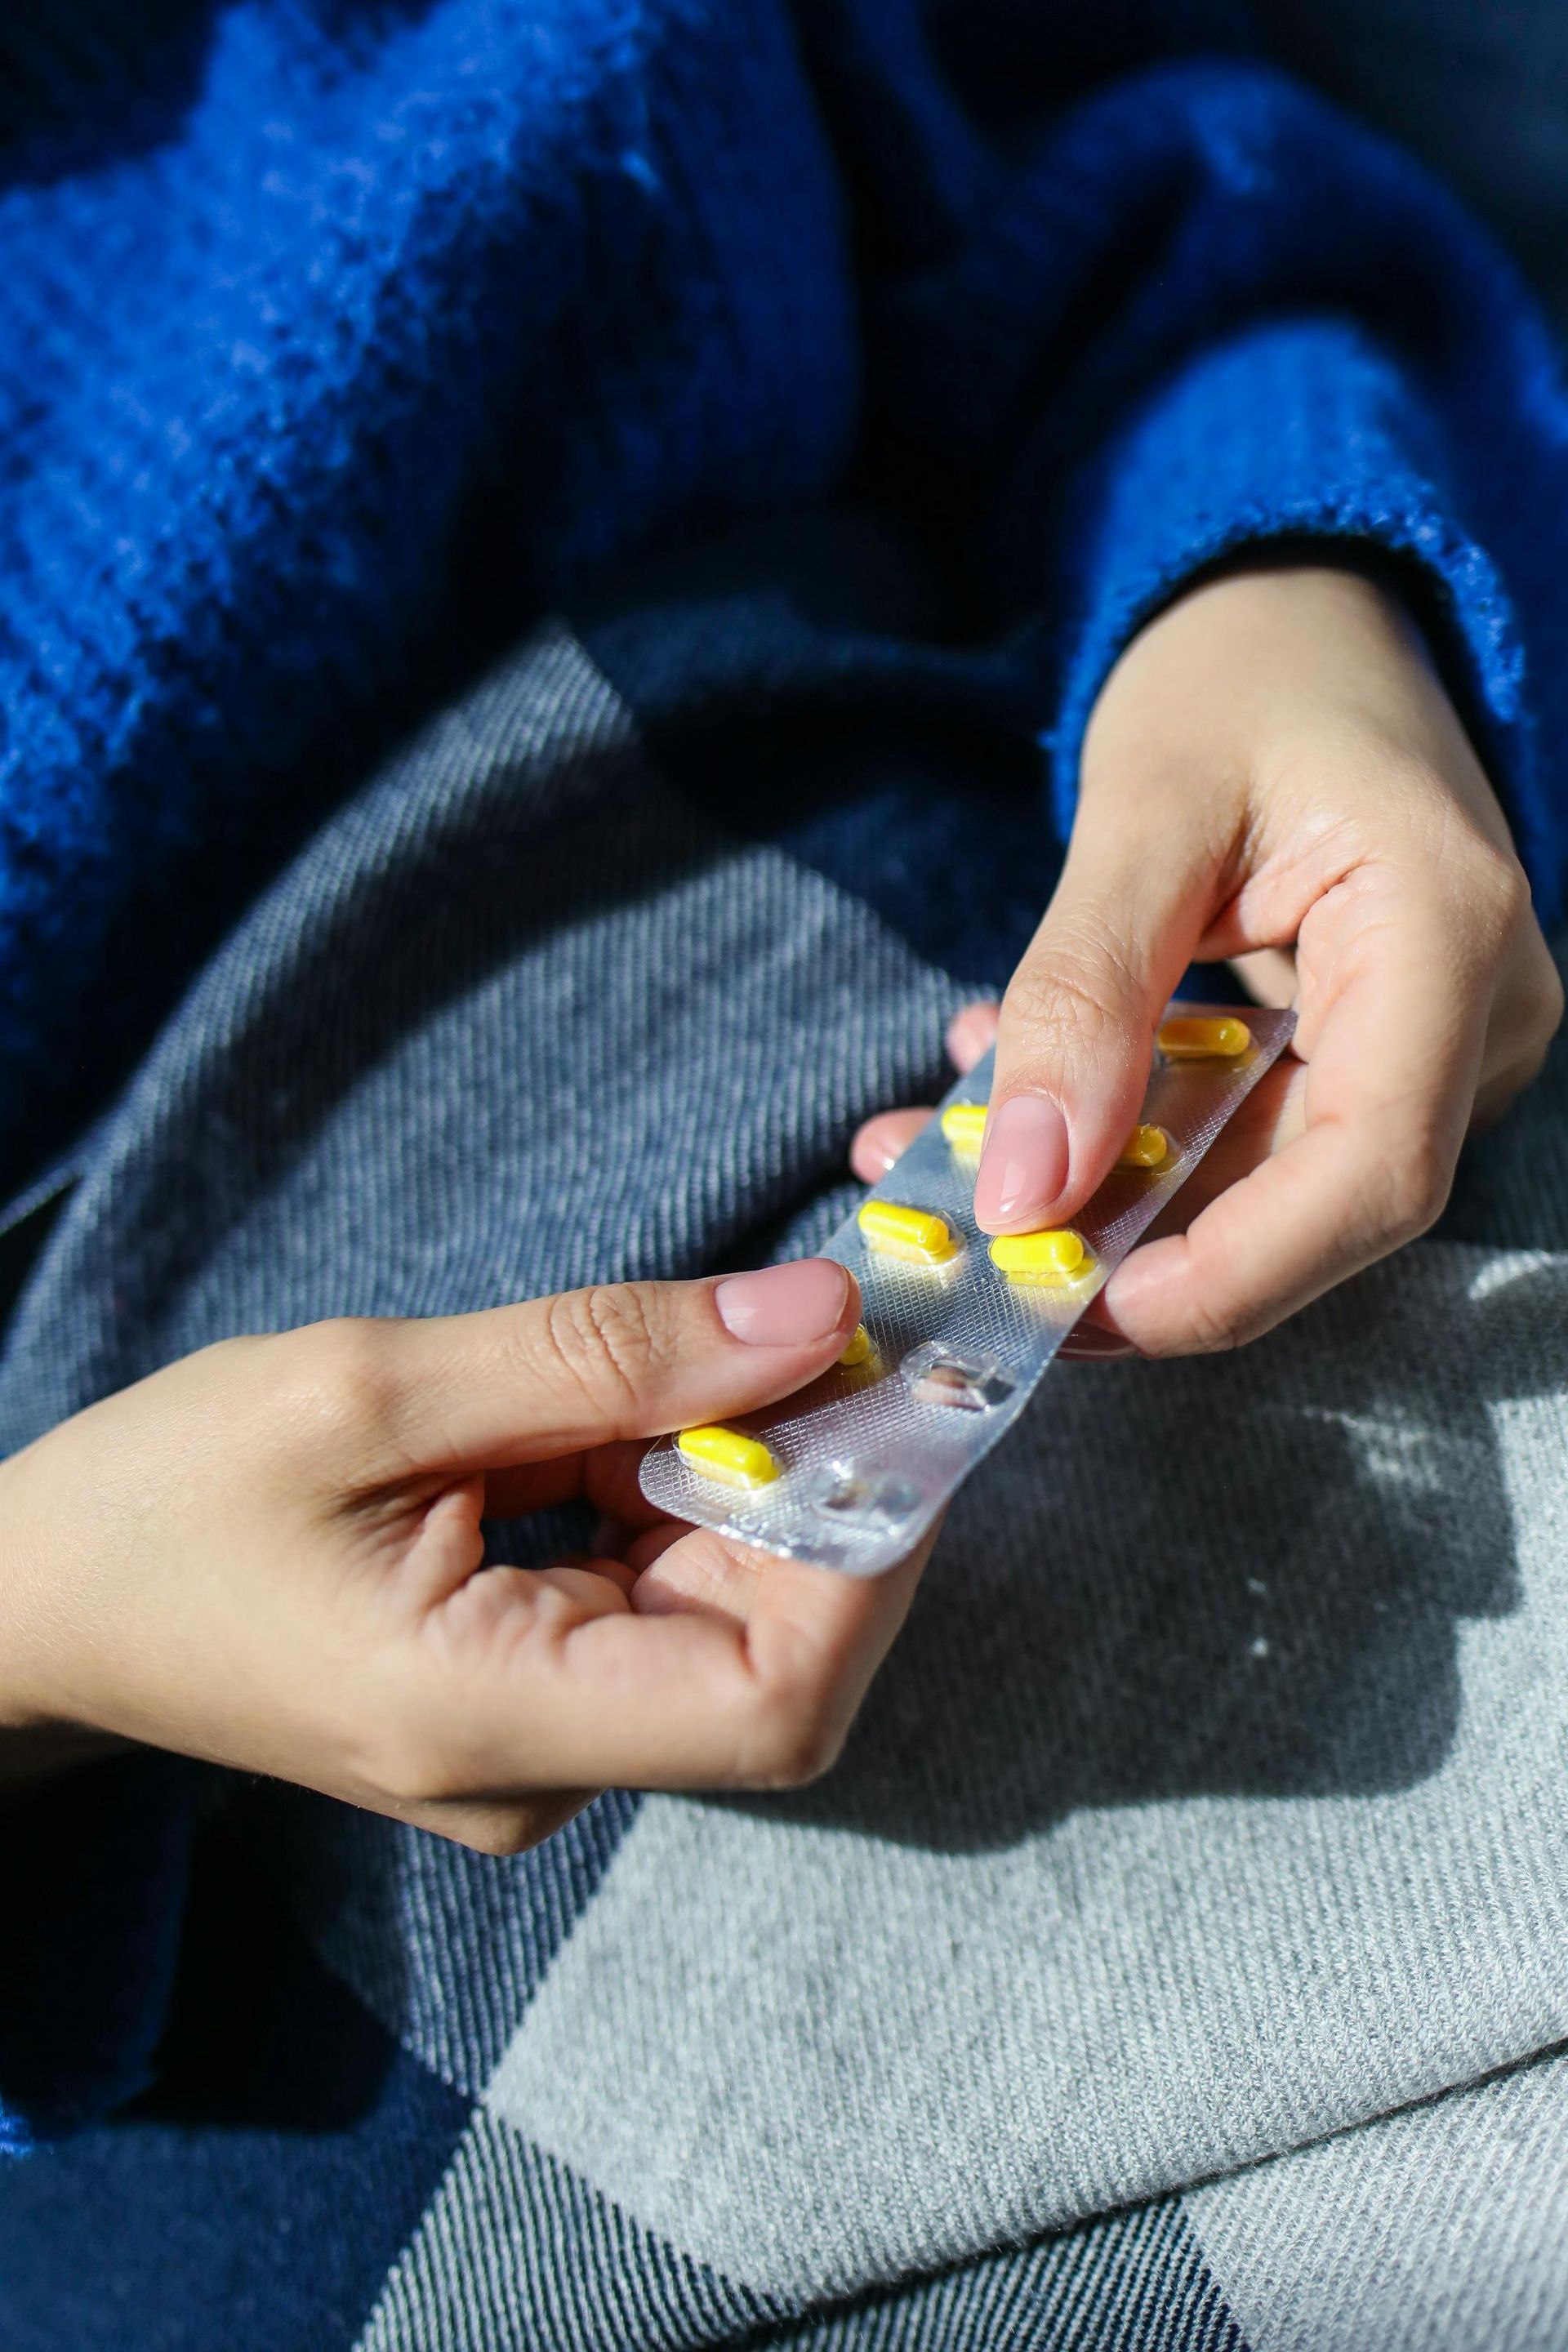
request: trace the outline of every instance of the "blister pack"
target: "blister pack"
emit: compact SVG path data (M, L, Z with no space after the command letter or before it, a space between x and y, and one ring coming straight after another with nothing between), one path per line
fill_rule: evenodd
M642 1492L659 1508L763 1549L859 1576L882 1572L906 1555L965 1476L1016 1421L1058 1347L1113 1270L1196 1165L1293 1033L1292 1013L1172 1004L1161 1027L1142 1116L1118 1163L1070 1228L992 1240L973 1223L973 1192L992 1072L991 1055L955 1086L928 1127L821 1250L856 1274L864 1319L839 1363L810 1386L762 1412L682 1432L652 1446L641 1467Z

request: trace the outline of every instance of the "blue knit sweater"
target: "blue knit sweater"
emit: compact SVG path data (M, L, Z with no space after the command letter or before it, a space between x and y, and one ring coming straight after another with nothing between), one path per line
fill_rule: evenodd
M1374 545L1405 563L1549 905L1561 882L1568 720L1568 415L1552 349L1506 265L1425 177L1252 58L1228 13L1186 0L1082 11L1017 0L172 0L131 12L94 0L22 0L0 29L0 1179L16 1180L112 1080L261 871L347 782L364 742L404 719L490 619L520 624L619 557L865 478L960 549L988 625L1028 631L1058 824L1069 815L1078 740L1097 686L1131 629L1194 569L1247 542L1304 535Z

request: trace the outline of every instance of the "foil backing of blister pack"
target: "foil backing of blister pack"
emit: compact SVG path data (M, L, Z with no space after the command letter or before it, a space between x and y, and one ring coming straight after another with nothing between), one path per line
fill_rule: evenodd
M1163 1130L1172 1149L1155 1170L1115 1169L1073 1223L1092 1262L1080 1276L1049 1287L1020 1284L997 1270L972 1213L976 1157L955 1150L942 1135L941 1112L954 1104L984 1104L993 1071L990 1055L949 1092L934 1118L867 1197L937 1213L960 1242L956 1255L939 1267L902 1263L868 1248L855 1211L821 1250L856 1274L871 1352L861 1365L838 1366L782 1402L726 1425L763 1440L780 1466L772 1483L744 1492L697 1471L666 1438L644 1457L641 1489L658 1508L768 1550L859 1576L882 1572L906 1556L957 1487L1019 1417L1058 1347L1115 1268L1194 1168L1294 1032L1292 1013L1247 1008L1250 1046L1233 1059L1172 1060L1156 1051L1141 1120ZM1222 1017L1229 1009L1178 1003L1172 1014Z

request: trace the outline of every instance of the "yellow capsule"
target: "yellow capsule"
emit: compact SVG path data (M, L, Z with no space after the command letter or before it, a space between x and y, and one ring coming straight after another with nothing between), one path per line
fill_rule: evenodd
M702 1476L735 1487L753 1491L775 1481L781 1475L781 1465L768 1447L760 1440L721 1425L700 1425L679 1431L676 1443L680 1457Z
M993 1263L1013 1281L1037 1285L1054 1285L1075 1279L1091 1269L1092 1264L1080 1235L1071 1229L1046 1229L1025 1234L995 1237L988 1245Z
M959 1244L946 1221L937 1213L883 1200L869 1199L860 1207L858 1224L868 1248L879 1254L913 1264L931 1265L944 1264L956 1254Z
M1170 1155L1170 1140L1164 1130L1154 1125L1140 1125L1132 1130L1116 1163L1122 1170L1152 1170L1163 1164Z
M987 1113L986 1104L958 1103L948 1106L941 1114L941 1130L944 1139L954 1150L963 1154L977 1154L981 1149Z
M837 1361L845 1368L853 1368L864 1364L873 1354L873 1346L865 1326L858 1324Z
M1172 1059L1234 1058L1247 1052L1253 1043L1251 1033L1246 1023L1236 1017L1173 1016L1162 1024L1156 1041L1164 1055Z

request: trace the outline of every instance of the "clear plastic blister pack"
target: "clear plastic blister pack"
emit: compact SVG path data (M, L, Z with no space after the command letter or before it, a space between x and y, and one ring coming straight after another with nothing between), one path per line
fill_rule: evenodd
M661 1439L644 1458L640 1484L649 1500L676 1517L713 1527L749 1544L859 1576L879 1573L903 1559L965 1476L1016 1421L1058 1347L1113 1270L1182 1184L1293 1034L1294 1014L1249 1007L1245 1013L1176 1003L1162 1025L1141 1120L1121 1160L1069 1229L993 1242L974 1225L972 1196L993 1066L990 1055L952 1090L934 1118L820 1253L848 1266L860 1285L863 1322L841 1361L814 1383L765 1411Z

